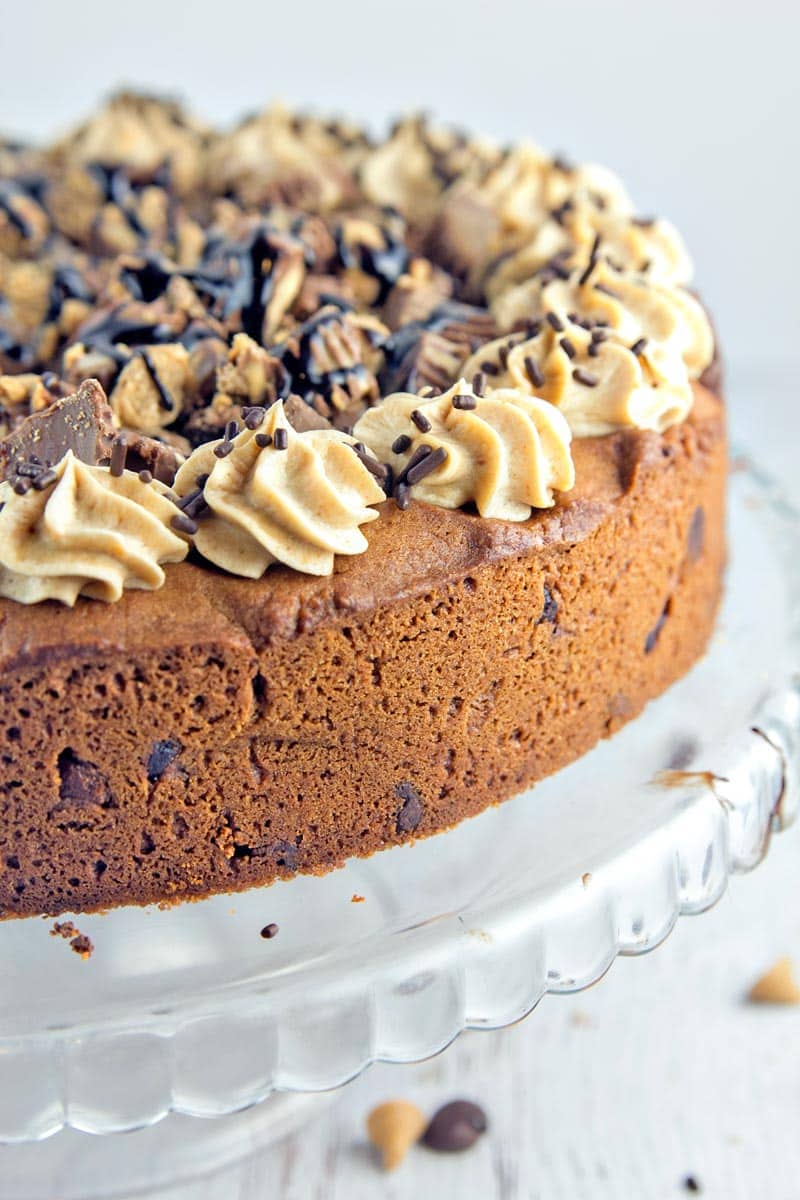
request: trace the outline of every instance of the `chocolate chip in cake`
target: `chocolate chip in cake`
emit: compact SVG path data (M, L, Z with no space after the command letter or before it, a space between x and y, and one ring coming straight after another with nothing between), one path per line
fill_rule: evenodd
M410 782L405 781L396 785L395 792L398 799L403 801L402 805L398 812L396 823L397 833L409 833L415 831L422 819L424 811L422 799L419 793Z
M687 540L687 559L693 563L699 560L703 553L705 540L705 513L703 508L698 506L694 511L690 524Z
M233 859L267 858L272 860L277 867L295 871L298 865L298 853L297 848L294 844L282 839L267 843L260 842L255 845L236 844L233 853Z
M558 603L547 584L543 585L543 608L537 624L546 623L555 623L558 613Z
M422 1138L423 1143L431 1149L439 1152L450 1153L459 1152L469 1149L488 1128L488 1122L484 1110L475 1103L464 1100L456 1100L444 1105L435 1113Z
M644 649L645 654L650 654L655 648L664 625L671 610L671 601L667 600L663 610L655 624L646 637Z
M266 925L261 929L260 936L266 940L270 940L277 936L279 930L279 926L273 922Z
M183 746L180 740L173 738L156 741L153 745L147 760L146 769L148 782L155 783L160 779L168 768L182 752Z
M92 806L106 808L115 807L108 780L103 772L94 764L80 758L69 746L58 757L57 767L60 780L59 787L60 808L67 805Z

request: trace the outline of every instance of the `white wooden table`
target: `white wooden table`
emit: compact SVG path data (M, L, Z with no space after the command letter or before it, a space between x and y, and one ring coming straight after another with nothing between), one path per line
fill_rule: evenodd
M466 1035L439 1058L414 1067L378 1066L346 1089L333 1107L305 1130L247 1165L234 1200L374 1200L418 1200L659 1200L690 1195L683 1181L693 1175L709 1200L797 1200L800 1195L800 1008L759 1008L742 1003L750 982L782 954L793 954L800 970L800 827L775 839L767 861L751 876L738 879L713 912L681 922L666 944L645 959L619 960L599 986L573 997L548 997L528 1019L506 1032ZM450 1097L473 1097L487 1109L492 1131L467 1155L444 1157L417 1148L393 1176L380 1174L364 1141L363 1118L374 1103L397 1096L408 1097L428 1111ZM732 392L736 435L785 479L800 503L800 374L759 383L742 378Z

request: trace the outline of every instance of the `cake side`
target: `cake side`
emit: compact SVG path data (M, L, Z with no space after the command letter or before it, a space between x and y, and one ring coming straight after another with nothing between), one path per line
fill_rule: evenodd
M723 570L726 461L723 406L713 394L698 384L689 419L661 434L636 430L574 442L577 487L529 521L511 524L415 503L403 514L390 504L368 531L368 552L338 563L331 578L312 578L276 568L257 581L222 578L186 563L171 567L166 585L155 594L126 593L117 605L61 609L0 603L2 837L0 841L0 907L7 916L186 898L253 886L296 871L323 872L356 855L433 833L516 793L577 758L632 717L687 670L705 650L718 604Z

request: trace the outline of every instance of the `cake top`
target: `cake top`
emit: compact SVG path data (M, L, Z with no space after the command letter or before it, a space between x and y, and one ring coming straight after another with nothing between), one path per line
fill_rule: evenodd
M477 508L477 519L525 520L574 486L571 439L602 436L627 427L662 431L686 418L693 401L692 385L714 357L713 337L703 308L689 289L691 264L678 232L666 221L638 217L620 180L603 168L570 164L525 143L506 149L414 117L399 122L379 141L351 124L269 108L223 133L199 124L173 102L124 92L61 141L39 149L0 141L0 464L5 479L0 516L0 593L19 599L113 597L123 588L159 586L163 563L188 547L225 571L256 577L277 561L303 572L330 573L336 554L362 553L367 544L359 526L378 517L382 500ZM146 553L155 570L124 569L86 493L103 493L103 511L128 514L132 539L153 533ZM72 529L103 562L92 577L70 569L52 530L70 492ZM24 527L26 553L5 555Z

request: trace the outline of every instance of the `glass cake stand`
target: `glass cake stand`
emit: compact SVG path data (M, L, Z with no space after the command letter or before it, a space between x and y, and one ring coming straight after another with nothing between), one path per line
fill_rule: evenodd
M596 982L618 954L639 954L659 944L682 913L700 913L718 899L732 872L753 868L764 855L771 832L791 820L797 807L800 754L800 524L775 487L755 467L739 465L731 479L730 565L722 617L707 658L635 722L535 790L429 840L355 861L323 878L299 878L247 893L162 910L130 908L73 920L96 945L92 959L83 962L40 918L0 923L0 1196L9 1200L72 1200L148 1193L229 1165L307 1119L321 1100L310 1095L338 1088L375 1060L416 1061L444 1049L463 1029L495 1029L525 1016L546 992L571 992ZM280 926L278 937L264 941L259 932L270 921Z

